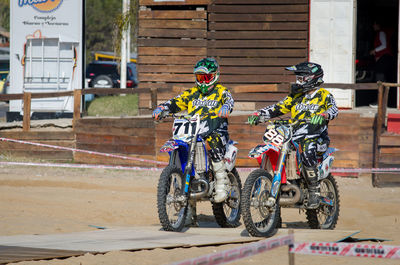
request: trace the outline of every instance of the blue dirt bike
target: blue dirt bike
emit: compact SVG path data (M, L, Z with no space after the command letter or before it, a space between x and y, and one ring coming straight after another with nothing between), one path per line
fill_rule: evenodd
M195 207L196 202L207 200L211 202L214 216L219 226L224 227L238 227L241 213L240 207L241 189L241 181L238 173L235 167L237 148L234 146L235 142L231 141L226 146L227 151L225 157L225 163L228 170L229 185L230 189L227 199L221 203L217 203L213 201L213 196L215 184L215 177L212 168L212 164L206 148L205 141L199 136L202 130L200 120L200 116L196 114L193 116L182 116L178 117L174 116L173 131L172 139L168 140L160 149L161 152L168 152L170 157L168 166L161 173L158 184L157 195L157 206L159 219L163 229L167 231L180 231L184 228L189 206L190 205Z

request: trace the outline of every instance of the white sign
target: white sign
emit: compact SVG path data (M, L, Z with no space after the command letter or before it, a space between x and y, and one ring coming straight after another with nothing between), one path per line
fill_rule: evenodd
M11 87L8 93L41 92L67 91L82 87L83 55L83 0L11 0L10 5L10 31L11 37L10 48L10 67ZM52 112L73 112L73 97L61 97L59 98L35 99L31 103L32 111ZM10 112L22 112L22 100L12 100L10 104Z

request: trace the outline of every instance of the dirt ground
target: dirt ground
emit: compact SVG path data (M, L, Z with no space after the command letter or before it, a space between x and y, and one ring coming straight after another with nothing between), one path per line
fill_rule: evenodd
M92 169L76 169L33 167L0 166L0 235L39 234L46 234L96 230L93 226L111 227L159 226L156 207L156 187L160 172ZM354 178L337 177L341 206L339 220L335 230L362 231L355 237L390 239L380 244L400 246L400 188L372 188L370 177ZM95 255L91 254L59 260L29 261L16 263L27 265L45 264L54 265L134 264L165 264L237 247L241 244L230 244L219 246L215 246L134 251L115 251ZM382 260L367 258L332 257L296 255L295 264L351 264L355 265L368 264L400 264L400 260ZM230 264L288 264L287 248L283 247L265 253L240 260ZM305 214L299 214L297 210L283 209L283 226L306 229ZM198 214L204 218L212 219L211 208L207 201L198 205ZM243 183L248 172L240 172ZM366 244L379 244L367 240Z

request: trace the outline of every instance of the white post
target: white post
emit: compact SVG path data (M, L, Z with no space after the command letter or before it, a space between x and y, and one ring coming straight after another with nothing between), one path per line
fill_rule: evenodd
M129 21L127 29L127 34L126 32L127 39L126 44L127 50L126 48L127 58L127 63L129 63L131 59L131 52L130 45L131 39L130 34L131 28L130 21ZM130 12L130 0L127 0L127 12Z
M127 65L126 61L127 55L127 46L126 42L127 38L127 31L123 29L122 33L121 44L121 54L120 63L121 67L120 72L121 70L120 81L120 88L122 89L126 88L127 74ZM127 0L123 0L122 9L123 17L125 18L127 14L128 9L127 8Z

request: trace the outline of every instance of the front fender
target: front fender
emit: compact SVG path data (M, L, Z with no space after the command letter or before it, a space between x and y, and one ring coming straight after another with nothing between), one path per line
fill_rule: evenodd
M276 168L278 161L280 152L279 148L272 144L266 143L268 144L263 145L259 145L250 150L248 157L257 159L258 164L261 166L262 164L263 155L265 154L266 157L270 160L273 172L274 172L278 169ZM281 183L286 183L286 172L285 165L283 165L283 167L281 179Z
M274 151L279 153L280 151L281 150L277 147L273 145L268 143L269 144L262 145L258 145L252 149L250 151L248 155L249 158L254 158L259 159L262 155L270 150Z

